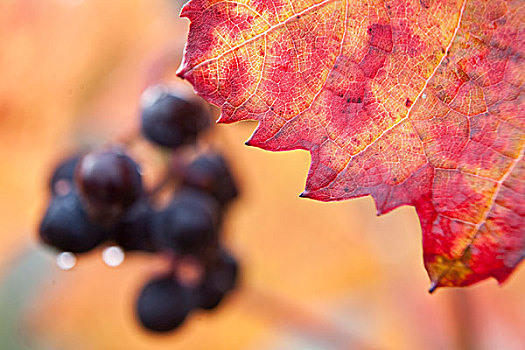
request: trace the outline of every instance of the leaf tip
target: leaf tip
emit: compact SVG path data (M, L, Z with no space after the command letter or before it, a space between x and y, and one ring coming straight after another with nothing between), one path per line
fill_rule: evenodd
M221 113L219 117L216 121L217 124L222 124L227 123L227 119L225 118L223 113ZM246 142L245 143L246 145Z
M188 9L189 5L188 4L192 1L187 1L182 7L179 13L179 17L183 18L187 18L188 16L187 12L189 11Z
M251 139L247 140L244 144L247 146L254 147L261 147L257 144L258 143L254 141L252 137Z
M186 67L186 65L185 64L181 64L177 70L176 73L177 77L182 78L180 79L185 79Z
M310 198L310 194L309 192L305 190L306 191L304 191L300 194L299 195L300 198Z
M439 286L439 282L437 280L433 280L435 281L432 281L428 291L431 294L433 294Z

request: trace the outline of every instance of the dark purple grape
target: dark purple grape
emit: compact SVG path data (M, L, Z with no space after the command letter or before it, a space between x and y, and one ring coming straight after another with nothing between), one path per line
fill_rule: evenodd
M150 90L145 93L149 95L142 109L141 126L143 135L150 141L162 146L173 149L185 144L194 143L198 134L210 125L210 116L201 105L167 90L158 87Z
M136 250L141 251L154 252L157 250L152 239L151 220L153 215L153 210L146 199L139 199L125 212L113 229L116 243L125 250Z
M50 191L53 196L64 195L70 192L74 188L73 181L76 167L82 155L78 154L67 158L58 164L51 177L49 184Z
M204 192L189 189L179 191L171 202L163 211L159 212L155 215L153 226L154 235L159 248L168 248L181 255L188 254L202 254L215 247L218 240L218 221L219 209L215 200Z
M182 180L184 185L201 189L209 193L213 196L223 205L229 202L233 199L238 196L238 190L234 179L226 161L220 154L215 153L202 154L182 170Z
M121 149L113 148L108 150L96 151L86 154L80 161L77 167L75 175L76 183L83 200L85 201L90 215L102 222L110 221L122 214L124 210L134 203L142 193L142 180L139 168L136 162L129 157Z
M136 313L142 325L149 330L157 332L167 332L173 330L182 324L185 320L189 313L194 307L194 303L191 290L182 285L171 276L165 276L151 280L143 289L139 296L136 307Z
M94 248L108 238L109 232L104 229L91 222L88 217L76 192L72 191L65 195L54 197L51 202L40 225L39 232L41 238L43 242L60 250L78 253L86 252Z
M226 294L236 286L239 274L239 267L237 262L229 253L222 249L216 262L208 266L205 275L201 284L197 290L199 297L199 307L206 310L210 310L216 308L220 303Z

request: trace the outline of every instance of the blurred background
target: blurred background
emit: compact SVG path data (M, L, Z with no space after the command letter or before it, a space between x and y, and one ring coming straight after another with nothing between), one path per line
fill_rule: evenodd
M525 349L525 271L519 268L501 288L493 279L465 289L440 289L433 295L428 294L429 281L423 266L419 223L413 208L402 208L378 218L371 198L334 203L320 203L299 198L310 162L307 152L270 153L243 145L255 126L254 122L214 126L209 138L231 161L243 193L232 209L225 224L226 244L239 259L244 272L242 286L212 313L194 313L180 330L160 337L144 331L136 322L133 310L138 290L153 274L164 270L164 262L153 256L136 254L114 269L103 264L99 250L81 257L75 269L63 272L55 266L56 253L37 242L37 226L49 199L46 185L54 164L80 146L106 144L137 129L139 96L148 85L161 81L175 81L189 22L178 17L182 2L163 0L0 0L0 235L0 349L147 349Z

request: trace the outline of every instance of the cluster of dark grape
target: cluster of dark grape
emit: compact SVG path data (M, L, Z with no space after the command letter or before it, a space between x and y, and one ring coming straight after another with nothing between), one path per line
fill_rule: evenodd
M53 173L49 185L52 198L40 226L40 237L43 242L63 252L84 253L104 244L116 244L126 251L140 251L163 254L172 262L170 271L159 277L154 278L144 286L137 300L136 313L143 326L156 332L167 332L179 326L193 309L211 310L215 308L229 291L235 287L238 277L238 264L221 243L221 226L227 207L238 194L237 187L227 163L218 152L198 152L189 159L182 160L176 157L183 146L194 144L198 136L210 123L210 116L201 105L166 88L149 89L142 109L141 124L142 136L160 148L171 150L175 165L170 166L169 178L177 185L167 205L159 206L155 191L146 191L139 166L127 153L124 147L114 146L74 156L62 162Z

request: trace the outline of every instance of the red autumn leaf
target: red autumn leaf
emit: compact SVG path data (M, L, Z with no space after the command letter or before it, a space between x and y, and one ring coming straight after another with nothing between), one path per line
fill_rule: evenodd
M219 122L229 123L249 119L259 120L259 125L247 144L274 151L302 149L311 152L312 162L303 196L324 201L340 200L368 195L374 197L379 215L402 205L415 205L422 226L425 265L432 281L432 287L468 285L492 276L502 283L522 259L525 251L525 162L523 158L525 143L525 7L523 1L481 0L358 1L354 0L190 0L181 13L190 19L191 25L183 64L178 74L192 83L197 93L223 110Z

